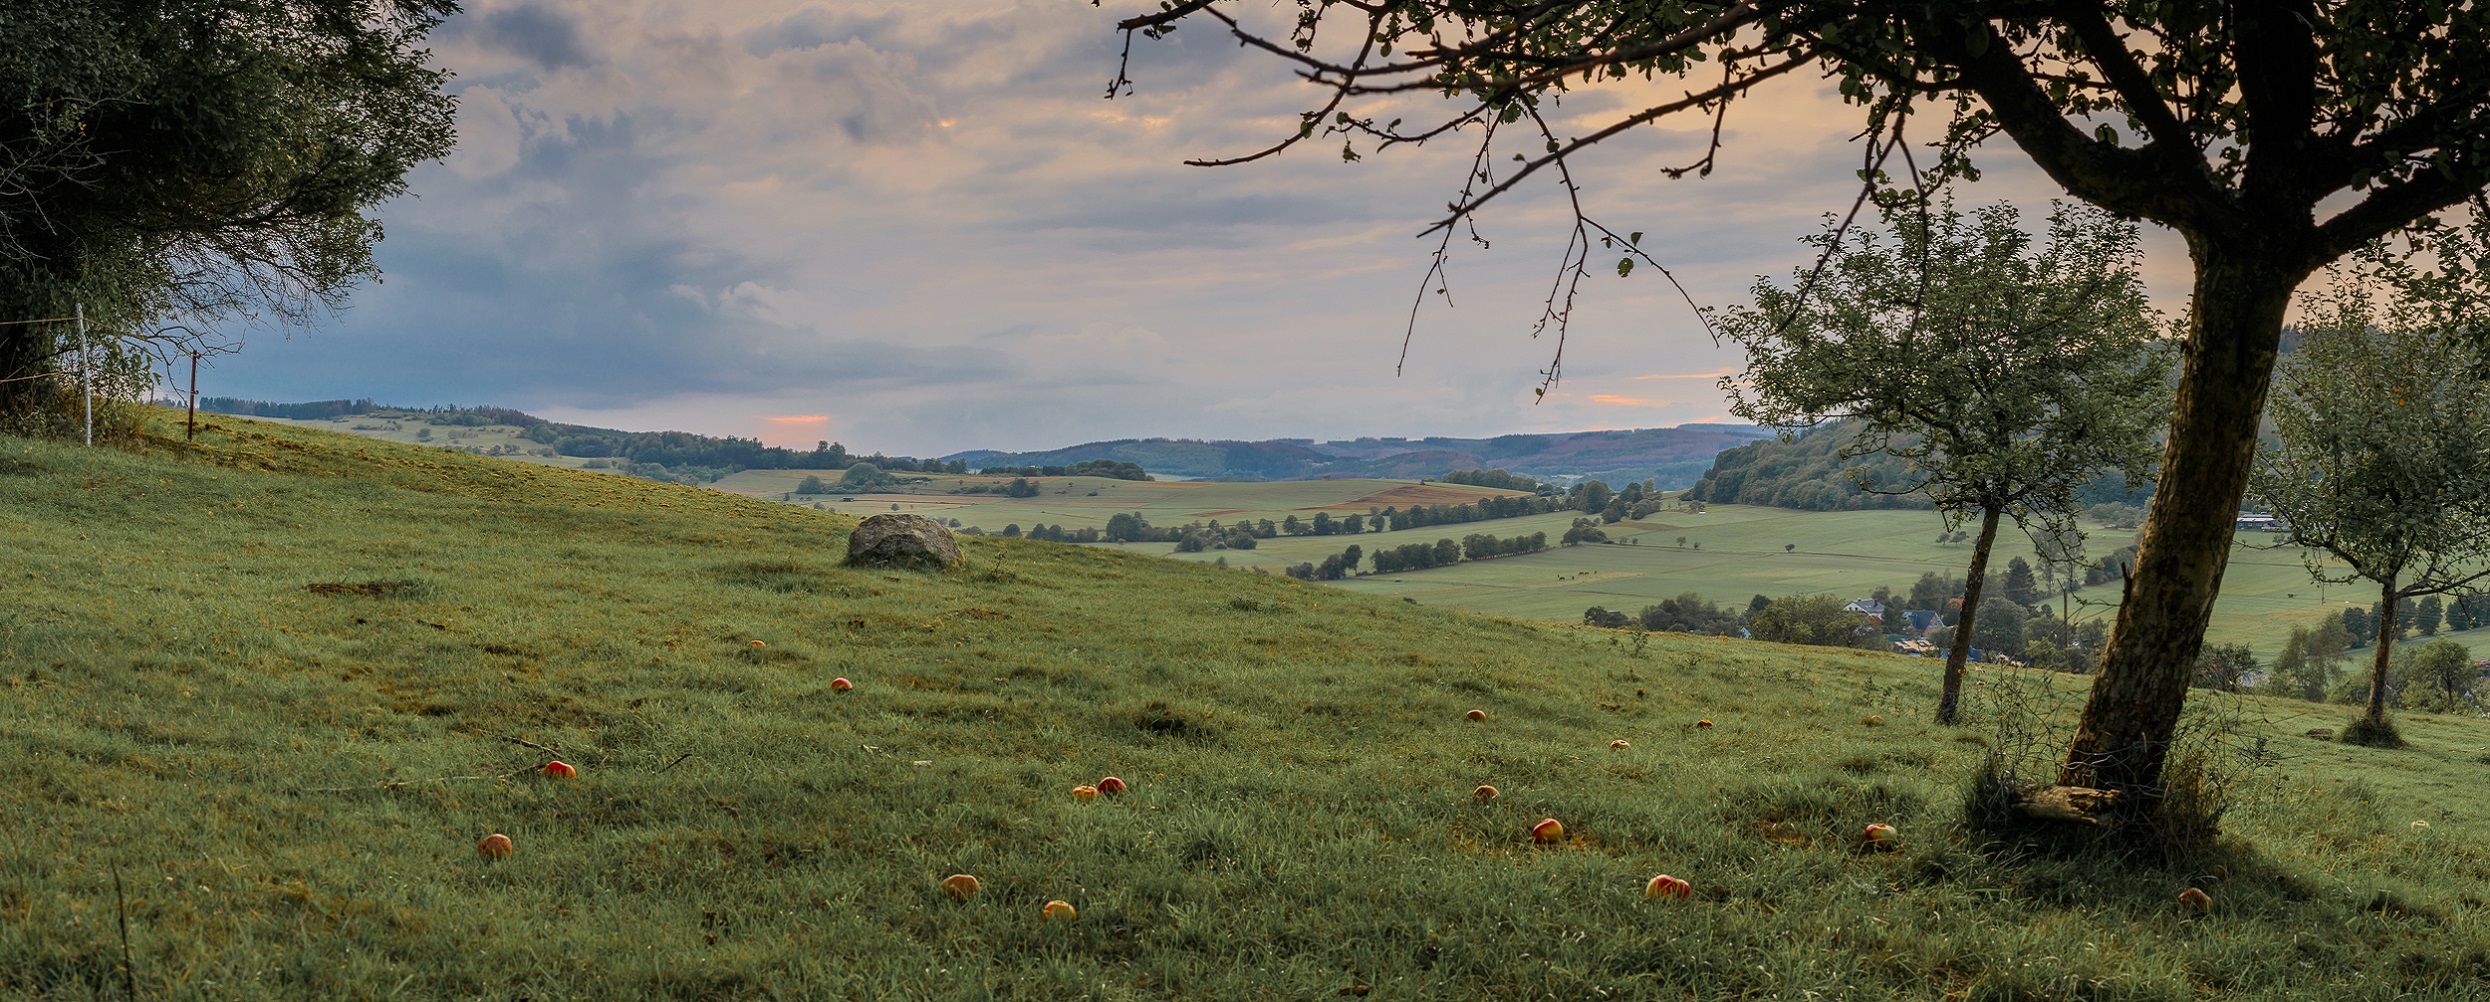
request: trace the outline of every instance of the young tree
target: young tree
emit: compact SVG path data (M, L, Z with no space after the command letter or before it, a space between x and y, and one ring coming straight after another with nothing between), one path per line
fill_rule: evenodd
M2252 481L2253 495L2286 523L2286 544L2330 555L2349 571L2311 557L2306 564L2313 578L2337 583L2365 579L2378 585L2376 643L2364 714L2345 734L2346 739L2385 746L2400 743L2385 715L2391 651L2404 626L2400 615L2414 597L2450 592L2490 575L2490 382L2482 378L2486 358L2480 347L2444 328L2416 325L2413 313L2392 301L2381 310L2366 285L2348 284L2319 302L2320 310L2282 371L2280 396L2272 409L2276 444L2262 451Z
M1544 171L1577 197L1569 160L1606 139L1673 116L1711 118L1713 143L1670 175L1708 175L1735 100L1778 76L1830 75L1861 115L1865 176L1871 189L1903 178L1929 185L1972 174L1971 151L2003 134L2069 193L2121 215L2168 225L2188 241L2193 271L2185 360L2145 539L2097 679L2060 771L2060 783L2149 792L2157 788L2226 563L2290 295L2313 270L2490 186L2490 19L2473 4L2262 2L1986 4L1821 0L1621 3L1604 0L1415 0L1301 3L1277 31L1261 32L1231 14L1242 0L1163 0L1118 27L1158 38L1189 19L1209 21L1298 70L1319 92L1314 107L1268 151L1203 164L1247 162L1321 136L1390 147L1474 127L1481 144L1460 195L1434 229L1445 240L1421 290L1432 291L1455 228L1504 192ZM1620 110L1607 126L1563 137L1539 110L1555 93L1633 77L1682 80L1657 103ZM1576 211L1563 269L1539 323L1561 334L1547 381L1561 377L1562 335L1595 244L1647 260L1633 241ZM1946 122L1934 164L1895 169L1892 155L1921 114ZM1493 146L1501 129L1521 132L1522 163L1497 173ZM1410 119L1412 92L1444 96L1444 113ZM1119 72L1108 93L1132 87Z
M1990 206L1965 215L1949 205L1926 217L1898 213L1891 238L1866 229L1809 238L1831 256L1822 275L1796 274L1787 288L1759 280L1752 307L1723 311L1718 327L1747 350L1746 371L1721 381L1738 415L1787 431L1847 419L1855 437L1841 452L1845 459L1880 453L1907 460L1903 483L1881 483L1855 470L1867 491L1923 494L1937 505L1949 529L1973 518L1980 525L1966 574L1965 613L1947 657L1935 719L1946 725L1957 720L1963 668L1978 630L1987 566L2001 520L2009 517L2033 534L2064 534L2078 508L2077 490L2105 470L2118 470L2132 482L2149 475L2169 370L2139 278L2135 227L2097 211L2060 205L2052 214L2047 239L2036 245L2011 206ZM2027 566L2021 588L2032 590Z

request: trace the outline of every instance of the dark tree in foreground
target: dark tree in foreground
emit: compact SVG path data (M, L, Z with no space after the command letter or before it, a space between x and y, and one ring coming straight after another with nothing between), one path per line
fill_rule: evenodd
M98 337L125 348L144 343L162 324L244 319L296 324L340 303L355 284L378 274L370 254L382 231L366 211L405 190L404 174L451 148L453 100L440 92L448 74L425 65L424 34L458 8L452 0L12 0L0 5L0 321L65 316L81 305ZM0 421L42 406L64 354L76 350L74 328L59 324L0 325Z
M2317 579L2338 582L2366 579L2379 587L2378 629L2364 715L2345 731L2346 740L2379 746L2400 743L2385 715L2391 652L2404 627L2400 620L2417 596L2451 593L2490 575L2490 382L2481 378L2482 351L2455 333L2392 307L2380 313L2362 290L2346 290L2313 319L2297 352L2283 365L2281 397L2272 410L2277 443L2262 454L2251 484L2256 498L2285 523L2284 541L2311 552L2307 567ZM2349 571L2319 560L2320 555L2340 561Z
M1830 255L1822 272L1794 274L1787 288L1759 280L1753 307L1724 311L1718 326L1748 351L1746 371L1721 379L1736 414L1785 431L1841 420L1853 438L1840 454L1846 459L1882 454L1907 461L1898 482L1878 482L1864 467L1851 473L1867 491L1924 495L1938 507L1949 530L1975 518L1979 527L1966 573L1965 609L1946 658L1935 720L1956 723L1965 664L1980 632L1989 560L2002 518L2011 518L2034 538L2073 539L2079 489L2108 469L2134 481L2150 477L2154 428L2162 419L2169 369L2139 279L2135 227L2092 210L2060 207L2043 242L2023 232L2015 209L2000 204L1965 215L1948 206L1929 214L1899 213L1891 241L1866 228L1809 238ZM2029 602L2032 582L2025 566L2017 602Z
M1298 71L1316 88L1315 107L1270 150L1212 163L1237 163L1323 136L1388 148L1473 128L1481 146L1467 181L1435 230L1445 241L1485 203L1541 171L1553 174L1577 205L1567 161L1601 140L1674 115L1726 121L1737 99L1775 76L1829 74L1859 111L1865 168L1885 191L1970 176L1974 146L1997 136L2013 141L2070 194L2118 214L2170 226L2185 238L2194 266L2186 344L2160 482L2126 600L2058 780L2066 785L2156 791L2224 570L2291 293L2314 269L2490 186L2490 10L2479 5L2371 0L1968 2L1873 0L1305 0L1291 24L1265 33L1236 19L1269 5L1231 0L1164 0L1156 11L1122 21L1124 31L1159 37L1182 23L1212 24ZM1588 135L1558 135L1539 111L1558 92L1631 77L1672 79L1671 98L1621 114ZM1572 241L1541 325L1562 333L1589 257L1613 245L1646 262L1632 241L1577 212ZM1368 115L1368 107L1412 92L1445 97L1441 113L1413 120ZM1919 164L1903 139L1911 125L1942 137L1934 162ZM1517 164L1499 163L1494 141L1504 130L1521 131ZM1710 150L1669 173L1703 175L1714 165Z

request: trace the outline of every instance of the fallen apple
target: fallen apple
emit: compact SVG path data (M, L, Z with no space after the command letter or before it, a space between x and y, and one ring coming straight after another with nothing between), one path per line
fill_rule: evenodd
M1530 833L1534 842L1545 844L1562 840L1565 834L1564 826L1556 819L1548 818L1534 825Z
M1096 785L1098 792L1104 795L1111 796L1119 795L1127 791L1127 784L1119 778L1112 776L1101 779Z
M1061 900L1050 900L1043 907L1042 913L1045 918L1051 920L1071 920L1077 918L1077 910L1068 902Z
M1073 788L1072 793L1073 798L1080 801L1087 801L1097 799L1101 793L1098 787L1086 785L1080 785Z
M978 878L967 874L954 874L944 879L941 883L942 888L954 899L965 899L977 893L981 886Z
M2177 898L2178 905L2181 909L2201 913L2209 911L2212 901L2208 893L2199 888L2191 887L2181 891Z
M843 677L838 677L831 681L830 686L834 691L843 692L850 691L853 687L853 683L849 680Z
M1679 898L1691 897L1691 885L1685 880L1666 874L1661 874L1650 879L1644 891L1646 898L1674 897Z
M1500 793L1494 785L1480 785L1474 789L1473 794L1474 798L1482 802L1495 800Z
M1705 719L1699 719L1695 726L1702 729L1711 729L1714 725L1713 720Z
M576 779L577 771L573 766L558 760L554 760L547 763L543 768L543 773L548 777L560 779Z
M479 854L488 859L499 859L511 855L514 850L513 842L508 836L500 833L493 833L485 837L477 846Z
M1609 747L1613 749L1628 749L1630 745L1628 741L1622 739L1612 740Z
M1862 842L1873 845L1889 845L1898 837L1896 831L1891 825L1882 823L1872 823L1864 827L1862 835Z
M1487 715L1483 710L1474 708L1466 712L1465 716L1472 721L1484 721Z
M766 648L767 644L763 641L758 639L754 639L749 642L749 646L754 649L761 649Z

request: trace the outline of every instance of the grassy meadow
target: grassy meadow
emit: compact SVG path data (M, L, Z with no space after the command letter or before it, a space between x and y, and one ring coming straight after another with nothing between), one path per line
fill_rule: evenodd
M1965 788L1986 755L2046 755L2080 700L2079 679L1977 669L1971 727L1932 727L1933 666L1906 658L1703 638L1628 635L1498 617L1104 548L965 538L966 564L937 574L843 567L849 517L715 493L216 416L194 446L169 421L129 451L0 437L0 998L42 999L1287 999L2457 999L2490 995L2489 723L2410 714L2407 751L2375 751L2301 737L2339 708L2199 696L2196 731L2258 753L2220 848L2182 859L2033 854L1964 827ZM1643 882L1664 871L1692 882L1691 898L1645 900ZM1129 794L1083 803L1068 791L1113 773ZM981 893L953 901L937 883L957 871L981 878ZM516 842L509 859L480 859L477 840L498 831ZM1871 821L1900 830L1890 851L1858 844ZM2204 916L2172 907L2188 885L2213 893ZM1528 829L1552 816L1567 836L1534 846ZM555 755L579 768L573 781L540 774ZM1071 921L1039 917L1055 898L1078 907Z

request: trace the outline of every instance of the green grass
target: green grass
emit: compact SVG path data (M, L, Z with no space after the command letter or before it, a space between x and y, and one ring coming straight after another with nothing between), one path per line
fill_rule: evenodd
M714 493L217 418L197 448L158 438L137 454L0 438L0 969L0 996L114 999L127 975L144 998L745 998L1308 999L1370 986L1369 998L1889 999L2473 998L2490 991L2484 723L2408 715L2409 751L2379 752L2298 737L2340 711L2264 700L2199 700L2244 714L2235 734L2281 752L2230 820L2233 844L2179 864L2028 855L1985 843L1960 825L1966 781L2002 731L1924 726L1935 688L1925 661L1720 640L1643 638L1482 616L1104 549L970 538L964 567L926 575L841 567L847 518ZM2061 727L2081 681L1979 670L1974 708L1999 719L2034 701ZM1125 798L1079 804L1066 791L1112 772L1134 783ZM1638 888L1659 871L1694 882L1692 901L1644 901ZM1860 852L1854 834L1871 820L1900 827L1896 852ZM2170 903L2189 884L2216 894L2211 916L2182 916ZM955 903L935 883L953 871L979 875L984 893ZM1572 833L1561 846L1532 847L1526 829L1552 815ZM516 839L516 856L488 863L472 847L495 830ZM581 778L543 780L538 746L559 750ZM1072 923L1037 918L1054 897L1081 908Z

